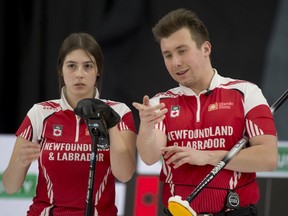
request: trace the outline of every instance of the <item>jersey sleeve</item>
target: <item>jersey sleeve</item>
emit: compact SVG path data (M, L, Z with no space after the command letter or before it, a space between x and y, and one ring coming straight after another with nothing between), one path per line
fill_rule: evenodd
M110 102L110 106L120 115L121 119L121 120L118 125L118 129L121 131L128 130L132 130L130 131L136 132L136 130L134 118L131 109L124 103L114 102L108 101Z
M18 136L30 141L32 141L33 135L33 130L31 122L28 116L26 115L20 126L16 132L16 136Z
M16 135L35 143L39 143L41 136L43 125L44 119L52 113L55 112L51 109L48 109L43 111L43 106L40 104L34 104L33 106L28 112L21 124L16 133Z
M34 105L28 112L25 117L20 126L16 132L16 136L18 136L35 143L38 143L40 138L39 139L40 135L37 135L37 133L36 129L42 129L42 125L40 128L36 126L40 123L36 123L41 119L36 117L38 112L37 109L37 105ZM40 117L39 115L38 117Z
M245 126L247 134L249 138L259 135L265 135L263 134L271 135L275 135L276 137L276 128L273 115L268 104L266 99L263 94L261 90L258 86L254 85L252 85L249 91L245 94L244 102L245 114L246 112L245 119Z
M135 125L134 118L131 111L130 111L125 114L124 115L121 120L119 124L118 123L118 128L120 131L125 130L130 130L136 133L136 129Z

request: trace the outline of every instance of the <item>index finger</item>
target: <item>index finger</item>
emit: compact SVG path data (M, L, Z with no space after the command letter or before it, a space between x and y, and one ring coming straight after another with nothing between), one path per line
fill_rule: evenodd
M143 105L150 106L149 97L150 96L145 95L143 98Z

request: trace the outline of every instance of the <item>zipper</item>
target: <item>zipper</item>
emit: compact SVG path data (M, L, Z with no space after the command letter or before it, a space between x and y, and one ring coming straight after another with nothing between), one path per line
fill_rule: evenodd
M81 118L79 116L75 115L76 121L76 129L75 138L75 142L78 142L79 140L80 125L80 122Z

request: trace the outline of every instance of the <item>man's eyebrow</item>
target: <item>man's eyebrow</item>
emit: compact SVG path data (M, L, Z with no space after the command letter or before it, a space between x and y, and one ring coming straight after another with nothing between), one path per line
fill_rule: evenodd
M182 45L177 46L175 49L176 50L183 49L181 48L186 48L187 46L182 44ZM162 52L163 56L165 54L167 54L171 52L166 50Z

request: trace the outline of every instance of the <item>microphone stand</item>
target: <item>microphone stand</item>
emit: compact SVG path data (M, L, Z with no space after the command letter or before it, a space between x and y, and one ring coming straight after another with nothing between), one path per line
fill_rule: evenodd
M98 148L104 149L109 147L109 139L108 132L104 118L98 112L96 117L92 119L86 119L86 124L88 128L90 135L92 139L92 149L90 161L89 172L88 181L88 185L86 199L86 203L85 216L93 216L94 214L94 201L93 197L94 187L94 181L95 177L96 169L95 170L97 157Z

